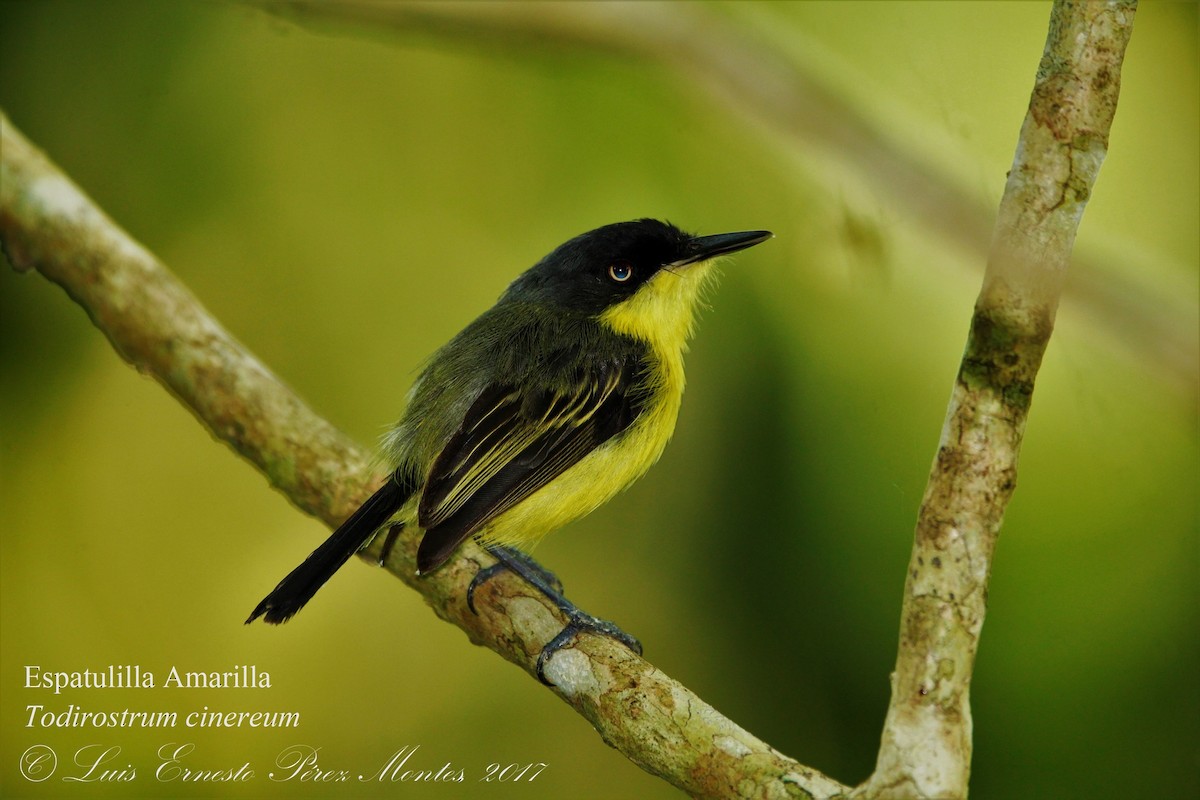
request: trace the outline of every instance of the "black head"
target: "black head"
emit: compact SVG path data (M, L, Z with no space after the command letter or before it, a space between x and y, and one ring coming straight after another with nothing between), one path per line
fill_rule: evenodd
M514 301L551 303L587 314L597 314L629 298L664 269L677 269L755 245L771 237L767 231L752 231L700 237L693 236L668 223L651 218L607 225L580 235L564 243L516 279L501 298L501 302Z

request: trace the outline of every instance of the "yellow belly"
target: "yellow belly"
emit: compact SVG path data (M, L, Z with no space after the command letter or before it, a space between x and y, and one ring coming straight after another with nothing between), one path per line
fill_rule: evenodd
M496 519L478 536L488 544L517 545L534 543L550 532L589 513L625 489L644 474L660 457L674 430L682 394L682 364L671 365L678 370L679 378L668 391L662 391L625 431L597 448L548 484Z

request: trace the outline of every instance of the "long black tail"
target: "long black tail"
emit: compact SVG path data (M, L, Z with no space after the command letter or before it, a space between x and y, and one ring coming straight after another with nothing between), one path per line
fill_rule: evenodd
M398 475L394 475L296 568L290 573L259 603L246 621L246 625L263 615L267 623L276 624L284 622L298 612L333 575L407 500L416 487Z

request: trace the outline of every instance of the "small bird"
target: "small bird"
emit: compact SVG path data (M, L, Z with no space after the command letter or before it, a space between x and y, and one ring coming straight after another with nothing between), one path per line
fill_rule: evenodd
M572 623L544 650L538 665L539 678L545 657L582 628L617 637L640 652L636 641L609 623L582 613L562 597L558 580L513 546L531 545L550 532L590 512L639 479L660 456L674 429L684 387L683 357L703 290L714 277L713 260L771 239L768 230L695 237L664 221L642 219L603 226L567 241L514 280L495 305L471 323L432 356L411 389L402 419L383 439L384 462L392 469L388 480L255 608L246 623L263 616L267 623L282 623L298 612L328 579L390 521L388 548L395 535L412 526L421 530L416 569L423 575L445 563L465 539L473 536L499 559L499 566L519 572L566 611ZM471 604L476 583L495 573L491 567L478 575L467 596Z

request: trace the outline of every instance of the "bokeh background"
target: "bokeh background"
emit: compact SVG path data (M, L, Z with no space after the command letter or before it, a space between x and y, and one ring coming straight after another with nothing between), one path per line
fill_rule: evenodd
M653 662L778 749L851 784L870 774L886 705L910 535L979 283L982 259L919 223L851 163L766 131L658 65L593 49L299 25L234 3L116 2L0 3L0 107L103 208L171 267L220 320L322 414L365 443L395 418L420 360L494 300L512 277L565 238L600 224L649 214L704 232L768 227L778 238L733 260L689 356L689 388L675 439L658 468L625 495L537 549L580 604L638 634ZM614 798L675 796L675 790L628 763L548 691L443 623L389 575L354 561L287 627L242 626L252 607L327 531L295 510L157 385L130 370L57 287L5 267L0 270L0 600L0 793L7 797L294 797L445 796ZM1196 797L1200 790L1196 350L1172 366L1138 343L1140 331L1066 300L1037 387L1016 492L999 546L972 697L975 725L972 797ZM870 115L993 208L998 201L1046 32L1048 3L809 3L688 5L719 25L769 31L784 58L792 48ZM1139 9L1109 155L1080 230L1078 250L1163 303L1148 315L1195 334L1198 265L1197 4L1146 3ZM212 671L249 663L272 674L270 690L35 691L22 687L26 664L53 670L105 669L110 664ZM303 715L299 730L44 730L25 727L30 703L52 710L289 710ZM320 785L266 780L274 754L296 742L319 747L322 767L371 774L401 747L420 746L409 767L465 769L464 786ZM19 753L40 742L68 755L83 744L117 744L139 779L119 785L28 784L17 772ZM256 767L260 777L244 785L163 785L152 778L159 744L187 740L193 768ZM532 784L475 784L489 763L549 763Z

